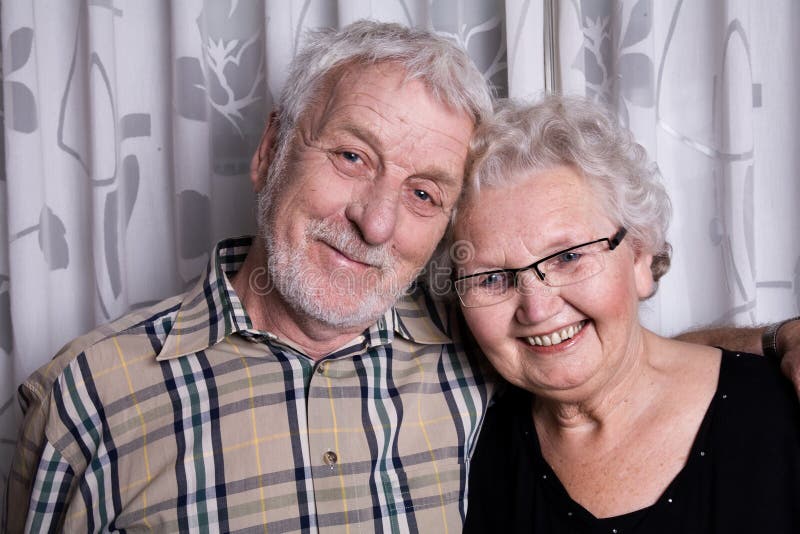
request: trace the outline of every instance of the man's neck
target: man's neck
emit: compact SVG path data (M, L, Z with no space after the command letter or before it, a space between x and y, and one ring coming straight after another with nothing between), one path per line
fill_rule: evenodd
M259 291L257 287L269 287L266 269L266 253L260 238L255 236L251 247L239 271L232 277L231 282L255 329L273 334L280 340L287 341L300 348L307 355L315 360L321 359L354 338L370 325L362 325L346 329L333 327L310 318L304 317L287 305L276 291L270 291L265 294Z

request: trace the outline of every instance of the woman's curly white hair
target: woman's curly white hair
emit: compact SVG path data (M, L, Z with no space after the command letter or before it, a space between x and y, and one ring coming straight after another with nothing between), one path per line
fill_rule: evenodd
M468 181L464 191L465 202L477 195L481 188L497 187L520 179L531 172L566 165L572 166L582 174L601 199L609 217L627 230L636 251L654 255L651 268L655 282L669 270L671 247L665 240L671 212L671 203L655 166L648 162L646 151L616 119L599 105L581 97L550 95L532 103L507 100L498 102L493 117L478 127L472 139Z

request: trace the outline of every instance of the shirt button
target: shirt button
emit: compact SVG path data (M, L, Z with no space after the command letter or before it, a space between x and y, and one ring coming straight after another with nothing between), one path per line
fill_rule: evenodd
M326 373L328 366L328 362L321 362L317 367L317 373L320 374L324 375Z
M337 462L338 462L338 458L337 454L333 451L328 450L324 453L322 458L324 463L333 469Z

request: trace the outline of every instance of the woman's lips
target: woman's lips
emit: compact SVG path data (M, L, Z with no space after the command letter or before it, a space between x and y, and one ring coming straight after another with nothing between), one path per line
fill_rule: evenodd
M582 330L588 322L587 320L582 320L551 332L537 335L519 338L530 346L538 348L552 347L555 348L560 346L575 338Z

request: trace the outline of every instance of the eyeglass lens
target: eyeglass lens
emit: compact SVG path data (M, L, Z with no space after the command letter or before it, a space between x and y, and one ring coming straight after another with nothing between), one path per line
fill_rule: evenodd
M456 289L463 304L468 307L485 306L501 302L511 297L514 288L523 295L527 295L536 290L537 284L532 282L532 278L543 276L542 282L547 286L556 287L573 284L590 278L604 269L603 252L609 250L607 241L603 240L562 251L553 256L524 269L517 271L510 270L487 273L456 281ZM538 267L538 272L534 273Z

